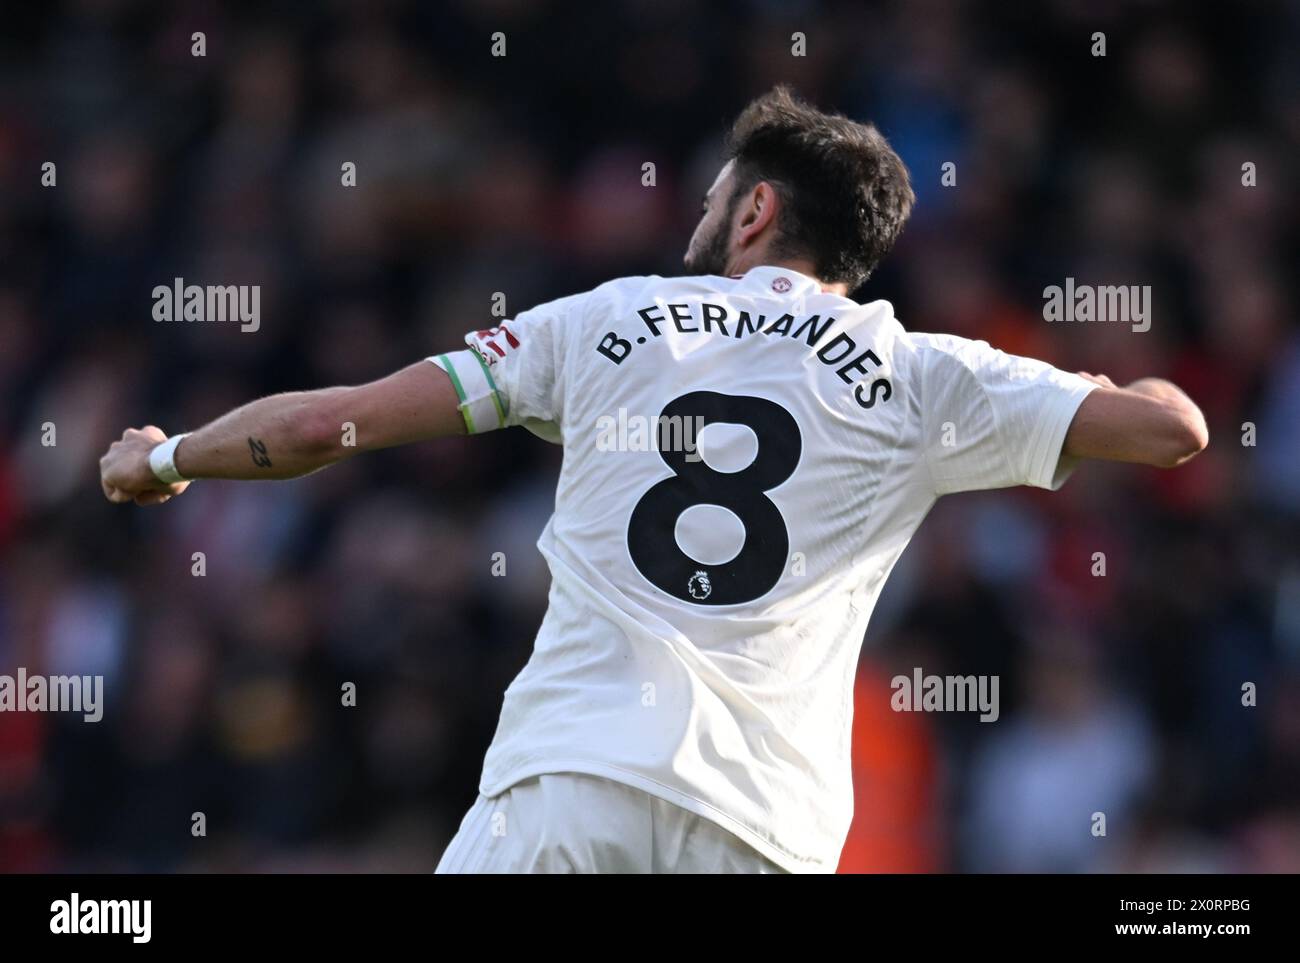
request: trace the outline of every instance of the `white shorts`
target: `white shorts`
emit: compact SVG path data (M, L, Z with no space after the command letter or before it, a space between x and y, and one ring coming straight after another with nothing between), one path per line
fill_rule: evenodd
M436 873L784 873L782 869L733 834L709 820L628 785L597 776L578 773L554 773L526 778L493 798L478 796L437 866Z

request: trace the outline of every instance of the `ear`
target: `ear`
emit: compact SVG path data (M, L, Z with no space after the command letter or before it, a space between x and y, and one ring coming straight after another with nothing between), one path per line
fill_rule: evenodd
M740 217L737 227L737 243L740 248L746 248L754 244L770 226L775 226L779 203L778 194L768 181L759 181L740 203Z

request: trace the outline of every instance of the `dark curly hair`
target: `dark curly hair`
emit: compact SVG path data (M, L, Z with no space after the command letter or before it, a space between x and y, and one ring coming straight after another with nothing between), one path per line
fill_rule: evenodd
M737 118L726 139L726 156L735 162L733 201L760 181L769 181L782 200L774 255L809 257L822 281L847 284L850 290L862 284L892 247L910 213L915 197L905 165L873 124L857 122L839 114L824 113L799 99L785 86L779 86L751 102Z

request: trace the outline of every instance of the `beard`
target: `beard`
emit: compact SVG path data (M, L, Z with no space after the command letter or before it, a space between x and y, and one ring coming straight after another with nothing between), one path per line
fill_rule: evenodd
M683 263L689 274L725 276L728 262L727 229L731 219L728 211L728 216L719 220L713 232L705 238L694 255L688 255Z

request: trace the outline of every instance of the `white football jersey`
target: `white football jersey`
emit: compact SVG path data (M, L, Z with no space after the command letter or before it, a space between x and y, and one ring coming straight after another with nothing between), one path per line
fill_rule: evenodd
M553 575L548 608L529 662L508 688L479 789L489 797L532 775L566 770L624 782L713 820L791 872L834 872L853 812L850 741L855 672L867 622L887 576L935 499L944 493L1020 485L1057 489L1074 466L1060 456L1065 433L1092 383L1039 361L1005 354L982 341L904 331L885 300L864 304L823 292L814 278L766 265L740 276L628 277L527 310L496 328L466 335L471 349L432 358L453 376L471 432L518 424L565 447L554 513L537 543Z

